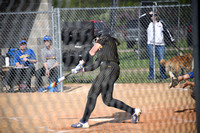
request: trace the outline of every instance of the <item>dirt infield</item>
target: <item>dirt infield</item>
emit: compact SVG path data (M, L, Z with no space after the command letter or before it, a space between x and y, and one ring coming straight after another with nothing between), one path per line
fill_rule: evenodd
M106 106L103 103L99 95L96 107L89 120L90 128L86 129L77 129L71 128L71 124L78 122L82 116L86 102L87 94L91 84L69 84L65 85L65 91L61 93L12 93L0 93L0 133L19 133L23 132L30 133L34 132L37 133L49 133L54 132L59 133L76 132L103 133L120 132L125 133L129 132L146 133L156 132L160 133L164 132L179 133L197 132L196 125L195 101L190 97L191 90L178 88L174 89L168 89L168 84L166 83L158 84L160 83L153 83L149 84L115 84L114 97L124 102L133 107L141 108L142 112L139 123L135 124L131 123L130 115L120 110Z

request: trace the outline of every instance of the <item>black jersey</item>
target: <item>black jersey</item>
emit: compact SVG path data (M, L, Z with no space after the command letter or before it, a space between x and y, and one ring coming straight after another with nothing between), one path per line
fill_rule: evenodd
M119 62L117 50L117 45L119 42L114 38L109 35L103 35L105 36L101 36L100 39L96 42L102 45L101 46L97 52L97 57L94 64L90 65L86 67L85 66L85 71L91 71L99 67L101 63L101 62L106 61L110 62L114 62L118 64L119 64Z
M101 57L100 56L102 62L103 61L111 61L119 63L117 62L119 62L117 50L116 39L112 38L112 37L108 35L106 36L101 36L99 40L96 42L102 45L102 47L100 47L98 52L100 53Z

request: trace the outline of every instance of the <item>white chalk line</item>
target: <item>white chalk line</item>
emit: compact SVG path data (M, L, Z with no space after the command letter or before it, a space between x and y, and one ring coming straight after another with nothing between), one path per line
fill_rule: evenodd
M54 131L55 132L57 130L53 130L48 128L44 126L45 127L39 127L37 128L45 129L47 131L52 131L50 132Z
M179 121L178 123L184 123L182 122L187 123L192 123L197 121L193 120L190 120L184 119L173 117L173 119Z
M113 118L92 118L89 120L93 121L102 122L107 121L111 121L115 119Z
M82 131L84 130L82 129L86 129L86 130L90 128L82 128L78 130L77 129L75 130L62 130L58 131L50 129L44 126L45 127L39 127L37 128L45 129L45 131L50 132L63 133L72 132L77 131L75 132Z
M5 119L14 120L18 120L18 121L22 119L22 117L0 117L0 119Z

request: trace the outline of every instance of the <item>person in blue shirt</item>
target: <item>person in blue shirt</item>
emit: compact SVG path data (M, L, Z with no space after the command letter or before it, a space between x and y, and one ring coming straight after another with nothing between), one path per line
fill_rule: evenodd
M37 62L35 53L34 52L32 49L27 48L27 44L25 40L21 40L23 41L20 41L20 48L17 52L16 50L16 55L14 61L15 62L17 67L33 66L35 65L33 64Z
M31 78L32 76L35 72L35 68L34 63L38 62L37 61L36 56L33 50L28 48L27 49L27 44L26 39L24 39L19 42L20 47L19 50L17 50L14 58L14 62L16 67L15 67L9 71L9 76L8 81L10 88L9 92L14 92L14 85L17 84L17 85L19 84L20 91L32 91L30 90L31 86ZM12 80L12 82L10 81L9 80Z

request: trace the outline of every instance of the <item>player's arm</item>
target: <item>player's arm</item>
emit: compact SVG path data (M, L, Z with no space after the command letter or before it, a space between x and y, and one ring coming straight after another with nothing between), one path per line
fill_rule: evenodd
M96 69L100 66L101 60L101 53L99 53L94 63L90 65L89 64L86 68L85 66L82 71L84 72L87 71L92 71Z
M194 82L192 82L185 80L187 81L183 84L183 88L187 87L188 85L192 87L194 87L195 83L194 85Z
M189 73L178 77L178 78L179 83L180 81L185 80L192 78L193 78L193 72L191 72Z
M83 72L88 71L92 71L99 67L101 61L100 56L99 54L97 58L95 61L95 63L88 66L84 68L83 67ZM95 44L91 49L89 52L90 56L92 56L96 55L97 51L101 48L102 48L102 45L99 43L95 43Z
M101 49L102 45L98 43L95 43L95 44L91 49L89 52L90 55L93 56L94 56L99 49L100 47Z
M96 59L99 59L95 61L95 63L84 68L83 67L84 63L86 62L88 57L87 58L87 54L89 54L90 57L89 58L90 60L92 56L93 57L102 46L100 43L95 43L95 45L90 49L89 53L88 53L85 55L84 56L82 60L78 62L80 63L74 68L76 69L72 69L72 73L76 73L82 69L83 72L87 71L91 71L96 69L99 65L100 63L99 58Z

